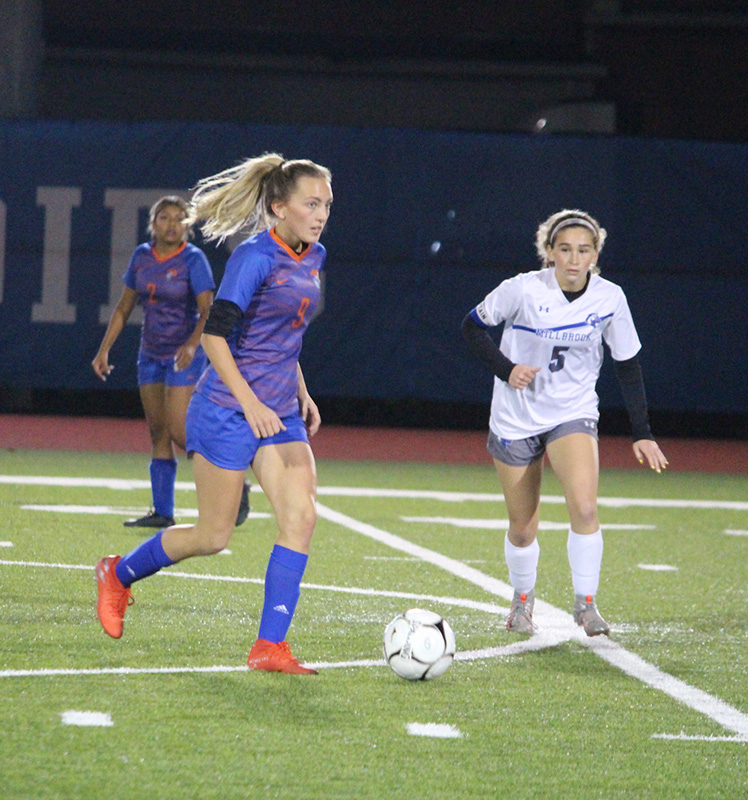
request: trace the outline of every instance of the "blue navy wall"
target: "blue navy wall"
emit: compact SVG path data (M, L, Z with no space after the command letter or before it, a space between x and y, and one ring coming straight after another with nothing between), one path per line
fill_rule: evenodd
M200 124L0 123L0 387L134 389L138 329L129 325L110 357L117 368L104 386L89 369L132 249L145 235L145 210L155 192L188 188L200 178L264 151L277 149L287 157L309 157L332 168L336 203L323 241L328 249L325 309L309 329L301 359L311 391L319 397L405 398L472 403L488 402L492 379L465 349L459 329L462 316L502 279L537 266L533 239L538 222L562 207L586 208L608 229L609 237L600 261L604 275L625 289L643 342L642 360L651 408L663 410L748 413L746 385L748 284L745 241L748 228L748 146L691 142L427 132L410 130ZM622 406L611 370L605 369L599 385L602 407ZM205 249L219 279L229 250L208 245Z

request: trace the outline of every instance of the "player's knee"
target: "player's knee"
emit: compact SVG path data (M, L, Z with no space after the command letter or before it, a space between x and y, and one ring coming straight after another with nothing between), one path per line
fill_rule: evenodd
M170 439L170 433L167 425L160 422L148 421L148 427L150 439L153 444L158 444Z
M510 540L518 547L526 547L532 544L537 537L537 532L535 528L517 529L511 527L511 533Z
M308 543L312 536L317 518L315 504L310 500L310 502L297 505L283 514L282 527L286 536L292 538L302 544Z
M519 547L526 547L532 544L537 537L538 527L536 517L529 519L518 519L514 518L510 519L509 532L511 542Z
M570 508L570 515L572 518L572 527L574 530L581 529L592 529L599 527L597 503L594 500L576 501L572 511Z
M214 555L224 550L228 545L234 530L234 525L226 523L221 525L213 525L208 529L201 533L200 540L201 550L204 555Z

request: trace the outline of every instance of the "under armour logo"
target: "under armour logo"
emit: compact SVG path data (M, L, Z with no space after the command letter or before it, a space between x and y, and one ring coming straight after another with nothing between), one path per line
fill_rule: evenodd
M546 311L544 312L549 313L549 306L546 306L540 305L538 310L541 312Z

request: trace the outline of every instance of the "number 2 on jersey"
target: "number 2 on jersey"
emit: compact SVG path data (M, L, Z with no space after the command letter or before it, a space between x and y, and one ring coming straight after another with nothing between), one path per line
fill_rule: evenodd
M549 370L552 372L557 372L563 369L565 364L565 351L569 350L569 347L561 346L557 346L553 348L551 361L549 363Z

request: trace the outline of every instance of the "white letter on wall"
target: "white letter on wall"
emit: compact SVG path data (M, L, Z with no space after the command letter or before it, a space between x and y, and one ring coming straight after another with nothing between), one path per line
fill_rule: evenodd
M122 277L126 271L133 253L139 242L138 217L140 209L148 209L160 198L165 195L182 194L180 190L156 189L106 189L104 199L105 207L112 210L112 229L109 286L109 304L100 306L99 315L99 323L106 325L118 302L123 286ZM139 324L142 320L142 310L138 306L129 319L130 324Z
M34 303L32 307L32 322L73 323L76 317L76 305L68 303L68 296L70 265L70 250L72 209L81 206L81 189L77 187L46 187L42 186L37 188L37 206L45 206L45 215L42 286L41 303Z

